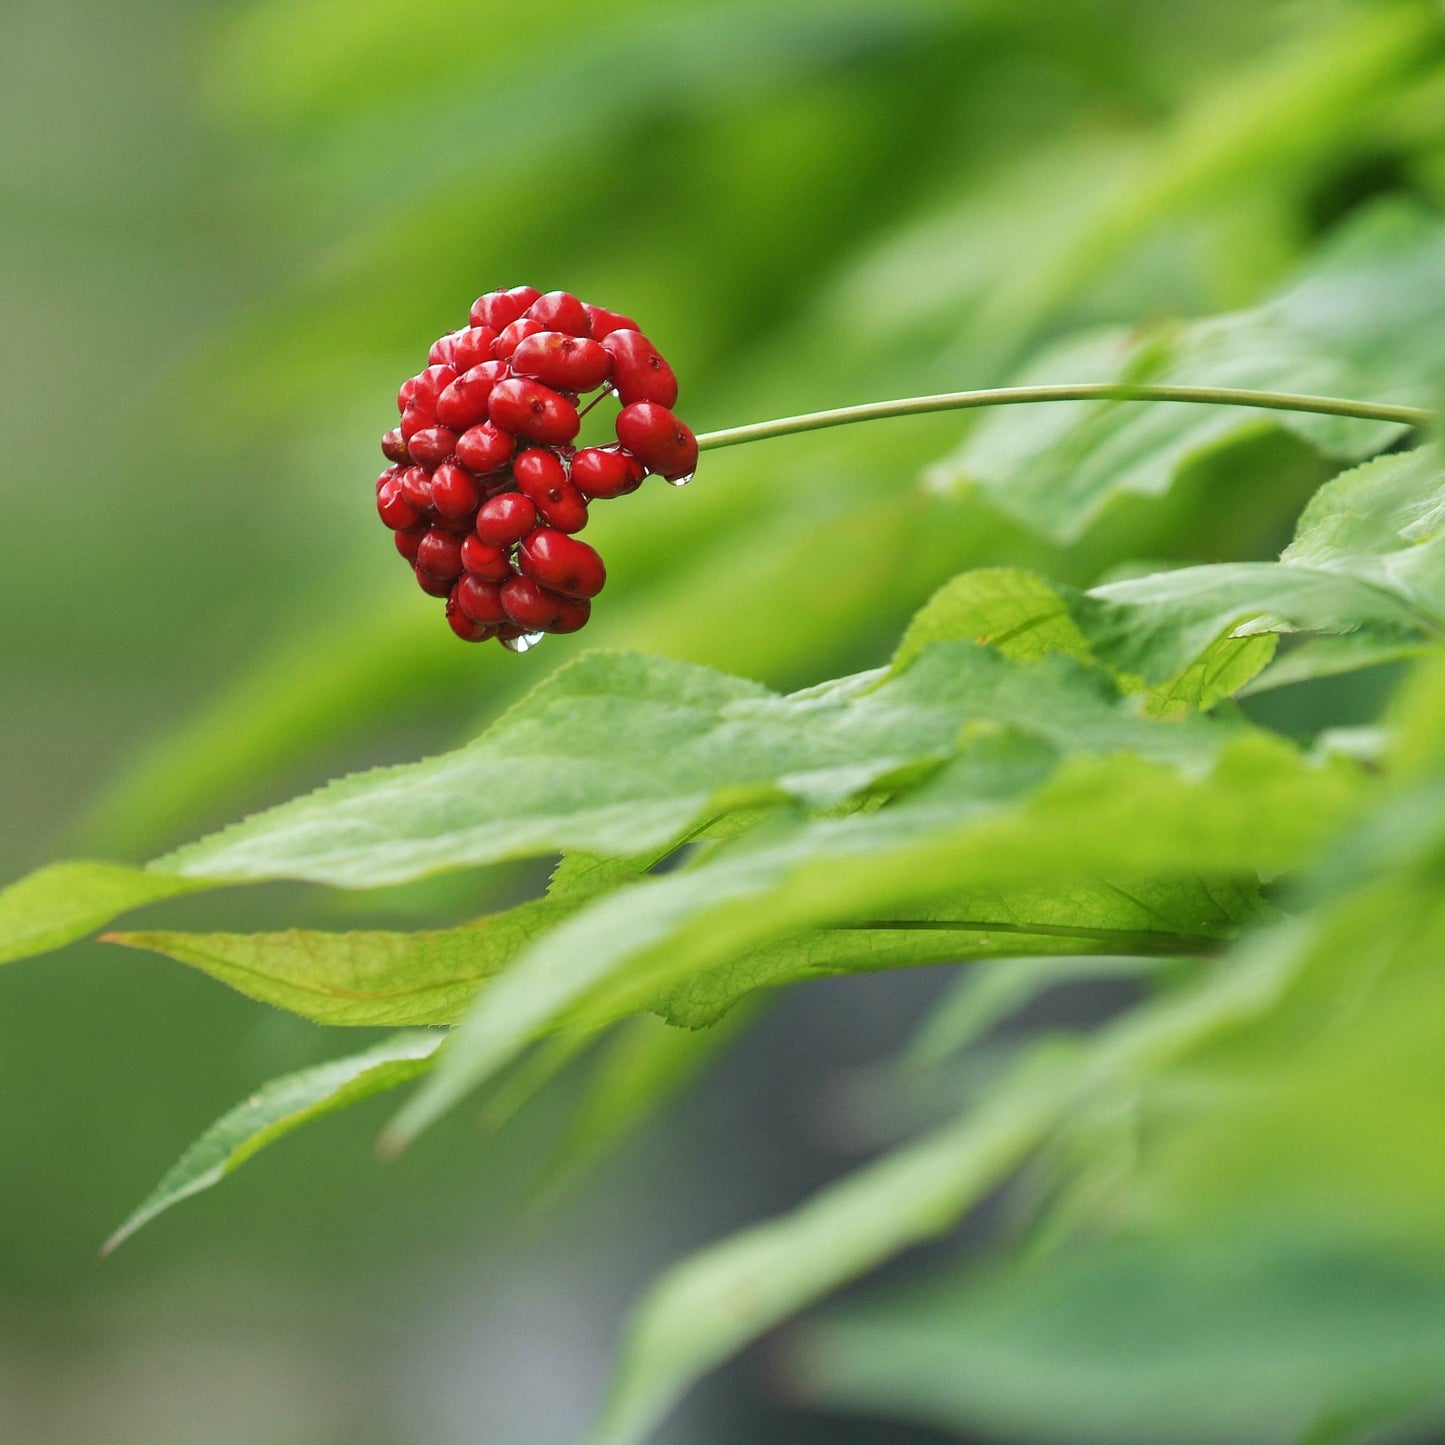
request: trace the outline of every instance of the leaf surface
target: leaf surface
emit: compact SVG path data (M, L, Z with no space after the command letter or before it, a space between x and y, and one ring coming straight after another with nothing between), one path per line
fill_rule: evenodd
M1307 263L1296 281L1262 304L1246 311L1140 332L1119 330L1068 340L1047 351L1017 379L1022 384L1078 381L1169 383L1304 392L1429 406L1431 382L1445 367L1445 252L1439 221L1393 202L1364 215ZM1288 428L1329 458L1358 462L1383 448L1407 429L1398 424L1239 408L1160 403L1084 402L1043 405L1026 420L1000 412L981 418L956 454L933 470L931 480L941 489L976 484L1001 508L1063 542L1078 537L1109 503L1123 494L1160 495L1194 460L1267 427Z
M361 1053L275 1079L216 1121L191 1145L154 1191L107 1241L102 1254L108 1254L152 1219L182 1200L211 1187L272 1142L308 1122L420 1077L432 1064L434 1054L446 1035L414 1032L392 1037Z

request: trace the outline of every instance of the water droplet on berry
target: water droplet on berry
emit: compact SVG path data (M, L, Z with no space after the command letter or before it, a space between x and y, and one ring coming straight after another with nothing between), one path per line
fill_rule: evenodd
M684 487L694 480L694 473L688 473L682 476L674 478L666 478L668 484L674 487Z
M515 637L501 639L501 645L508 650L519 654L527 652L539 644L545 634L539 632L521 633Z

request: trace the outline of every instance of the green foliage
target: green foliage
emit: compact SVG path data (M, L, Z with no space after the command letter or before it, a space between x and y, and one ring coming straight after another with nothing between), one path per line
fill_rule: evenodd
M796 1391L837 1407L1016 1439L1213 1442L1350 1441L1376 1424L1414 1439L1445 1421L1445 1168L1441 1164L1445 815L1445 477L1435 445L1386 423L1179 405L1071 404L894 423L710 456L687 493L651 488L592 522L612 575L587 636L521 659L460 649L355 516L338 520L335 478L370 467L371 405L488 278L565 283L637 314L679 360L699 428L878 396L1017 381L1149 381L1265 387L1431 405L1445 374L1445 83L1436 10L1423 0L1318 7L1097 5L767 4L520 11L374 0L348 17L323 0L262 0L222 19L198 82L256 215L302 197L268 242L288 284L200 335L152 405L126 397L143 435L179 414L206 417L204 441L116 447L120 500L53 523L105 529L146 584L111 590L121 627L169 659L254 634L254 651L220 655L211 703L185 711L200 675L155 703L154 736L81 827L85 850L154 861L53 863L0 892L0 963L60 949L140 907L156 915L105 939L180 961L252 999L325 1026L438 1027L273 1081L202 1135L111 1244L309 1120L416 1081L382 1139L392 1153L463 1101L495 1129L565 1074L583 1088L547 1178L570 1185L718 1060L779 992L825 977L940 964L957 974L900 1061L901 1092L918 1104L878 1153L798 1206L703 1249L665 1274L634 1319L597 1445L640 1443L703 1374L815 1305L780 1363ZM214 508L284 517L287 540L254 561L208 551L205 597L255 598L246 618L165 591L176 548L132 502L169 465ZM1056 988L1126 981L1106 1023L1068 1036L1028 1028L1029 1006ZM956 1258L949 1232L998 1197L981 1258ZM518 861L561 857L543 896L514 898ZM896 1282L833 1311L827 1297L893 1260ZM22 615L9 634L47 665L54 635ZM17 548L17 590L45 563ZM530 197L503 225L495 195ZM546 87L523 62L547 46Z
M1143 382L1248 387L1430 405L1436 377L1445 367L1445 253L1436 219L1391 205L1369 213L1310 261L1296 282L1254 309L1179 326L1114 331L1059 343L1018 375L1019 384L1073 381ZM1063 540L1077 536L1110 502L1125 494L1157 495L1210 453L1270 426L1291 430L1332 460L1357 460L1375 453L1405 430L1399 425L1290 413L1262 415L1236 408L1108 402L1056 404L1025 426L1002 412L978 422L957 455L932 473L937 487L979 486L1000 506Z
M395 1036L361 1053L273 1080L221 1118L195 1141L149 1196L107 1241L103 1253L107 1254L164 1211L188 1197L212 1187L264 1147L310 1121L416 1079L432 1065L432 1055L445 1037L438 1033L410 1033Z

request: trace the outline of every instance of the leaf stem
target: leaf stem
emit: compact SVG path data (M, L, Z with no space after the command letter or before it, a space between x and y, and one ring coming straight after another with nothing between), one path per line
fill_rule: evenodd
M1237 406L1341 416L1424 427L1436 418L1432 411L1422 408L1302 394L1215 387L1109 383L1088 383L983 389L875 402L771 420L705 433L697 437L699 450L709 450L798 433L880 419L944 411L1047 402L1100 400L1186 403Z

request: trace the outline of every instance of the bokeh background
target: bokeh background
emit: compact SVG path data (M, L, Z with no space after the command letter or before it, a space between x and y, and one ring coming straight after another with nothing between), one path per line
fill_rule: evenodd
M466 737L542 670L592 644L639 646L796 687L881 660L910 612L950 573L1010 561L1086 583L1130 556L1189 561L1272 555L1320 470L1312 454L1275 436L1158 500L1121 506L1070 548L1051 548L974 500L933 496L917 479L964 431L959 418L918 419L716 454L690 490L646 489L593 522L612 580L585 639L554 639L527 660L458 644L406 575L373 515L371 482L395 387L481 290L522 282L569 289L638 317L684 378L680 411L700 429L894 394L1002 383L1041 341L1082 326L1198 314L1249 304L1349 213L1386 193L1445 204L1445 28L1432 4L1165 0L647 0L519 6L473 0L14 1L0 12L0 373L8 438L0 464L0 876L76 852L137 859L348 768L414 757ZM835 981L789 995L679 1106L558 1203L537 1203L541 1163L566 1118L567 1079L495 1136L464 1111L389 1168L370 1155L386 1101L302 1133L97 1266L95 1248L199 1129L268 1076L355 1048L359 1041L260 1009L163 961L87 943L0 977L0 1441L539 1445L576 1440L598 1399L628 1302L667 1261L727 1229L790 1205L877 1141L866 1084L940 986L942 971ZM280 886L168 905L165 918L200 927L449 922L537 888L539 874L512 869L360 898ZM671 1442L903 1442L944 1437L808 1413L790 1385L785 1342L760 1349L701 1390L661 1437ZM1269 704L1268 721L1296 732L1372 716L1385 692L1378 677L1301 689ZM1033 1026L1084 1026L1108 998L1053 998Z

